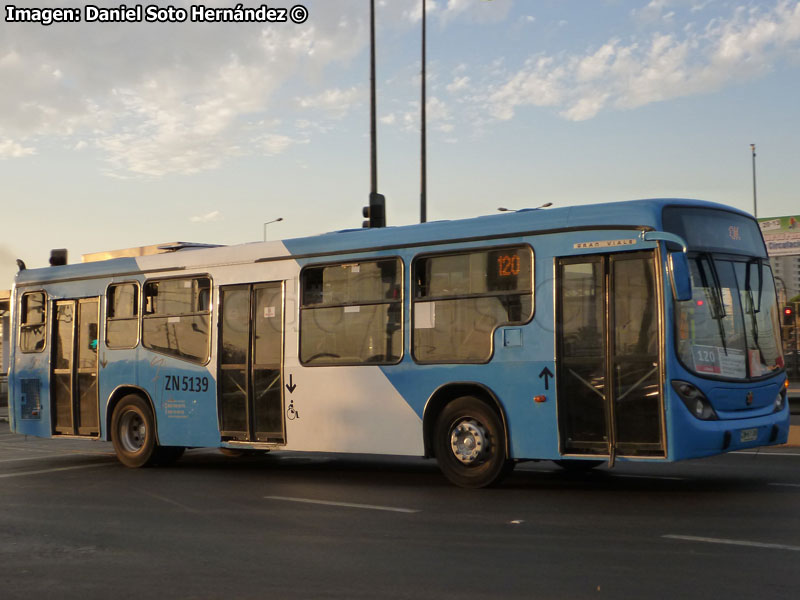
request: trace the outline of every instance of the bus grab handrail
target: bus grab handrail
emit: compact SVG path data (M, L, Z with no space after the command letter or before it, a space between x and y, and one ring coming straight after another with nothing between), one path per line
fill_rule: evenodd
M641 231L641 237L643 241L660 241L671 242L680 245L684 254L688 253L688 243L681 237L672 233L661 231Z

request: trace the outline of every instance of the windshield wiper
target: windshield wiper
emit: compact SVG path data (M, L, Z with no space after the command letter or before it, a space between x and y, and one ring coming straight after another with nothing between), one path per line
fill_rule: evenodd
M760 259L753 259L746 264L745 288L747 300L749 304L752 334L754 344L759 353L759 360L763 365L765 362L763 352L760 346L759 339L758 321L756 315L760 311L761 297L763 286L763 270ZM751 268L755 263L758 268L758 281L759 285L758 290L758 307L754 302L751 284L750 282Z
M723 323L726 313L722 297L720 282L713 258L710 254L705 254L698 257L697 262L701 281L704 288L711 291L710 298L707 291L711 306L711 318L717 321L721 341L724 352L727 356L727 347L725 331ZM713 285L709 285L709 281L703 266L704 261L708 263Z
M756 258L746 262L746 275L745 288L749 293L752 301L751 271L751 266L756 265L758 268L758 287L757 302L753 302L753 313L759 313L761 309L761 304L763 288L763 268L760 259Z

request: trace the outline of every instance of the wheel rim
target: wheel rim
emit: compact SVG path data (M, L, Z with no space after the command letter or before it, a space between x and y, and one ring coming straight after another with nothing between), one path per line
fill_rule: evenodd
M484 459L489 448L487 432L481 424L473 419L464 419L456 424L451 431L450 443L453 454L457 460L463 464L468 465L476 464Z
M124 414L121 419L119 428L120 440L122 445L126 451L134 453L139 451L144 445L146 440L147 430L145 422L137 412L129 411Z

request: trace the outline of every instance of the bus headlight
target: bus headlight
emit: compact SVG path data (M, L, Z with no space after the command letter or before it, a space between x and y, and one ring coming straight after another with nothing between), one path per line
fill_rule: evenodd
M673 380L672 385L674 389L692 415L701 420L718 420L718 416L708 400L700 390L690 383L678 380Z
M775 399L774 404L774 412L778 412L782 411L786 404L786 394L785 390L782 390Z

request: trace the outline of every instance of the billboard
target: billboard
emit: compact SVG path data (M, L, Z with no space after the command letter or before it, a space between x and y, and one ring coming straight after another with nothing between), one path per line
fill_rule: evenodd
M800 255L800 215L795 216L788 216L758 219L759 223L766 245L769 257L796 255Z

